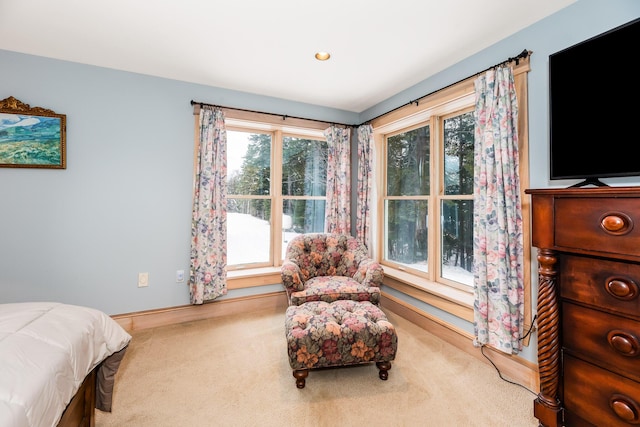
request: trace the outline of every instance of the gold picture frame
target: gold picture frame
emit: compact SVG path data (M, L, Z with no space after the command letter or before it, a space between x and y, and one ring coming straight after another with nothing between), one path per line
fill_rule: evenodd
M21 168L41 168L66 169L66 115L56 113L51 110L39 107L32 107L11 96L0 101L0 167Z

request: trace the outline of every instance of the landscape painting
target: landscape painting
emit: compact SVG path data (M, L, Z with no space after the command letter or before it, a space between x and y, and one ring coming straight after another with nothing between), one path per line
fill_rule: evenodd
M66 152L65 135L66 119L65 115L57 114L50 110L37 107L33 108L11 97L0 102L0 167L66 168Z

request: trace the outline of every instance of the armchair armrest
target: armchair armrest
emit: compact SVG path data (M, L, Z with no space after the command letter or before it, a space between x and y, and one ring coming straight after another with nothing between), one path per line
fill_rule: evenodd
M304 289L304 283L303 278L300 267L294 262L290 260L285 260L281 267L281 277L283 286L289 291L299 291Z
M361 261L355 274L353 278L358 281L364 285L376 287L381 287L383 282L384 274L382 266L377 262L370 258L366 258Z

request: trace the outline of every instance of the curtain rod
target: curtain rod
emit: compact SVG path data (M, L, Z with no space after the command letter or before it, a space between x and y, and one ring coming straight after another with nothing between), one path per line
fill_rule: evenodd
M336 122L321 120L314 119L302 117L292 116L284 114L273 113L253 110L244 109L232 107L228 107L215 104L210 104L191 100L190 102L192 106L194 105L215 107L227 109L252 113L263 114L282 117L283 121L284 120L288 119L286 118L305 120L329 124L334 125L339 125L347 127L355 127L358 125L350 124L345 124Z
M416 107L419 103L419 100L439 91L455 85L461 82L479 75L487 71L515 61L518 66L520 59L524 59L528 57L532 52L526 49L524 49L521 53L514 57L511 57L503 61L474 74L450 84L433 92L428 93L408 102L379 115L367 120L359 125L367 124L385 115L400 109L409 105L416 104Z
M263 114L275 116L280 116L284 121L288 118L313 121L323 123L327 123L333 125L339 125L347 127L358 127L364 124L367 124L378 118L409 105L414 104L418 105L419 100L436 92L434 91L417 98L359 124L346 124L321 120L307 118L267 112L230 107L200 102L192 100L190 102L192 106L194 105L215 107L247 112L252 113ZM483 73L487 71L515 61L516 65L520 64L518 60L527 58L532 53L525 48L521 53L514 57L511 57L486 69L455 82L438 90L442 90Z

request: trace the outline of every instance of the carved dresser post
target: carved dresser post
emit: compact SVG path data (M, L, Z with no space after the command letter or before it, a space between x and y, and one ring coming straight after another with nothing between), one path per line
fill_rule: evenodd
M535 190L527 190L527 194L532 194L532 244L538 248L538 288L537 311L538 339L538 359L540 386L540 392L534 402L534 415L539 420L540 426L551 427L562 426L563 413L559 395L561 376L560 362L561 342L559 334L560 322L557 270L557 253L553 250L555 242L554 227L554 199L553 194L540 193Z
M538 332L538 357L540 384L540 391L534 403L534 414L542 426L555 427L561 425L562 421L561 407L558 396L560 377L560 351L559 328L559 316L557 292L557 272L555 268L557 258L553 250L540 248L537 258L539 265L537 312Z

